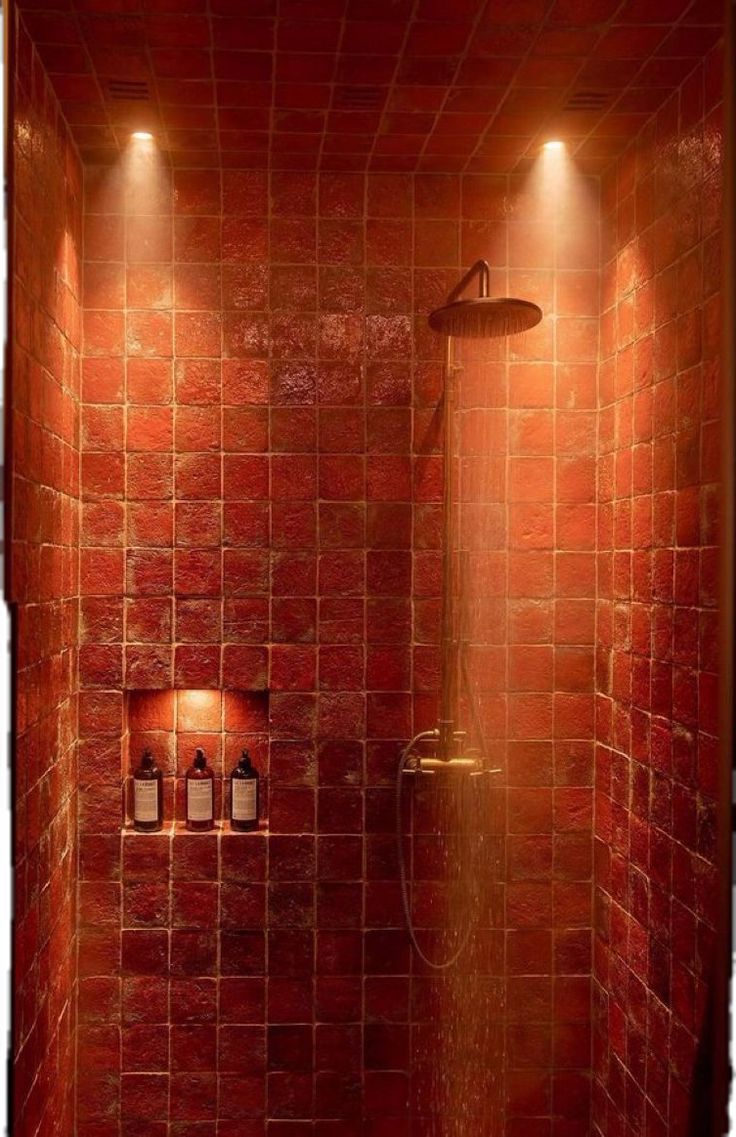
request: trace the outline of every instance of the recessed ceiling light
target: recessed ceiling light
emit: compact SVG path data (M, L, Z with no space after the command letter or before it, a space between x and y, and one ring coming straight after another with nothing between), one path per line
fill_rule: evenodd
M543 144L543 148L547 150L560 150L564 148L564 142L560 140L548 140Z
M145 141L149 141L153 140L154 135L150 132L140 130L142 131L134 131L132 134L132 138L136 140Z

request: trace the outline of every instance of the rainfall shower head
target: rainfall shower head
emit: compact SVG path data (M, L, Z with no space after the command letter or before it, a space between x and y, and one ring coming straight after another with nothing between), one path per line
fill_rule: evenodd
M540 308L532 302L510 297L500 298L490 298L489 293L490 268L486 261L480 260L473 265L450 294L446 304L430 313L429 324L432 329L442 334L459 338L494 338L516 334L531 328L540 322L543 314ZM479 276L480 290L478 298L460 299L461 293L475 274Z
M480 297L475 299L454 301L432 312L429 318L430 327L442 334L459 338L495 338L516 334L535 326L542 318L541 310L534 303L514 298L496 298Z

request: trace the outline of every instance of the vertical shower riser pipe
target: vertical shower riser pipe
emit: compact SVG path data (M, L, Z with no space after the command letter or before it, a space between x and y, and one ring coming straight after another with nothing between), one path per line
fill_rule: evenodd
M439 727L439 756L446 761L452 757L455 745L454 730L457 640L455 625L455 581L454 498L454 444L456 401L456 372L460 370L453 358L453 338L447 337L443 402L443 533L441 631L441 695Z

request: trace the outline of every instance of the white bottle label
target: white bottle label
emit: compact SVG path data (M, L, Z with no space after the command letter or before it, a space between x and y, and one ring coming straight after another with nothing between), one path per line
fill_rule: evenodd
M212 821L214 816L213 801L213 779L189 779L187 783L187 819L193 821Z
M232 816L234 821L251 822L257 820L257 779L240 779L232 778Z
M139 822L155 822L159 821L158 810L158 779L146 780L134 779L134 821Z

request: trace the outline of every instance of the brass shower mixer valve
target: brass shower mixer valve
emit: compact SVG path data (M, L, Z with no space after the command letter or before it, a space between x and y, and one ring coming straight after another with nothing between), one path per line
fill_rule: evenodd
M445 758L437 755L423 755L415 749L421 743L430 741L437 744L449 736L456 750L462 751L467 732L458 730L447 730L443 723L443 729L437 728L417 733L405 749L402 756L401 767L405 773L432 776L438 774L468 772L471 777L502 773L502 768L492 768L485 765L481 753L469 751Z

